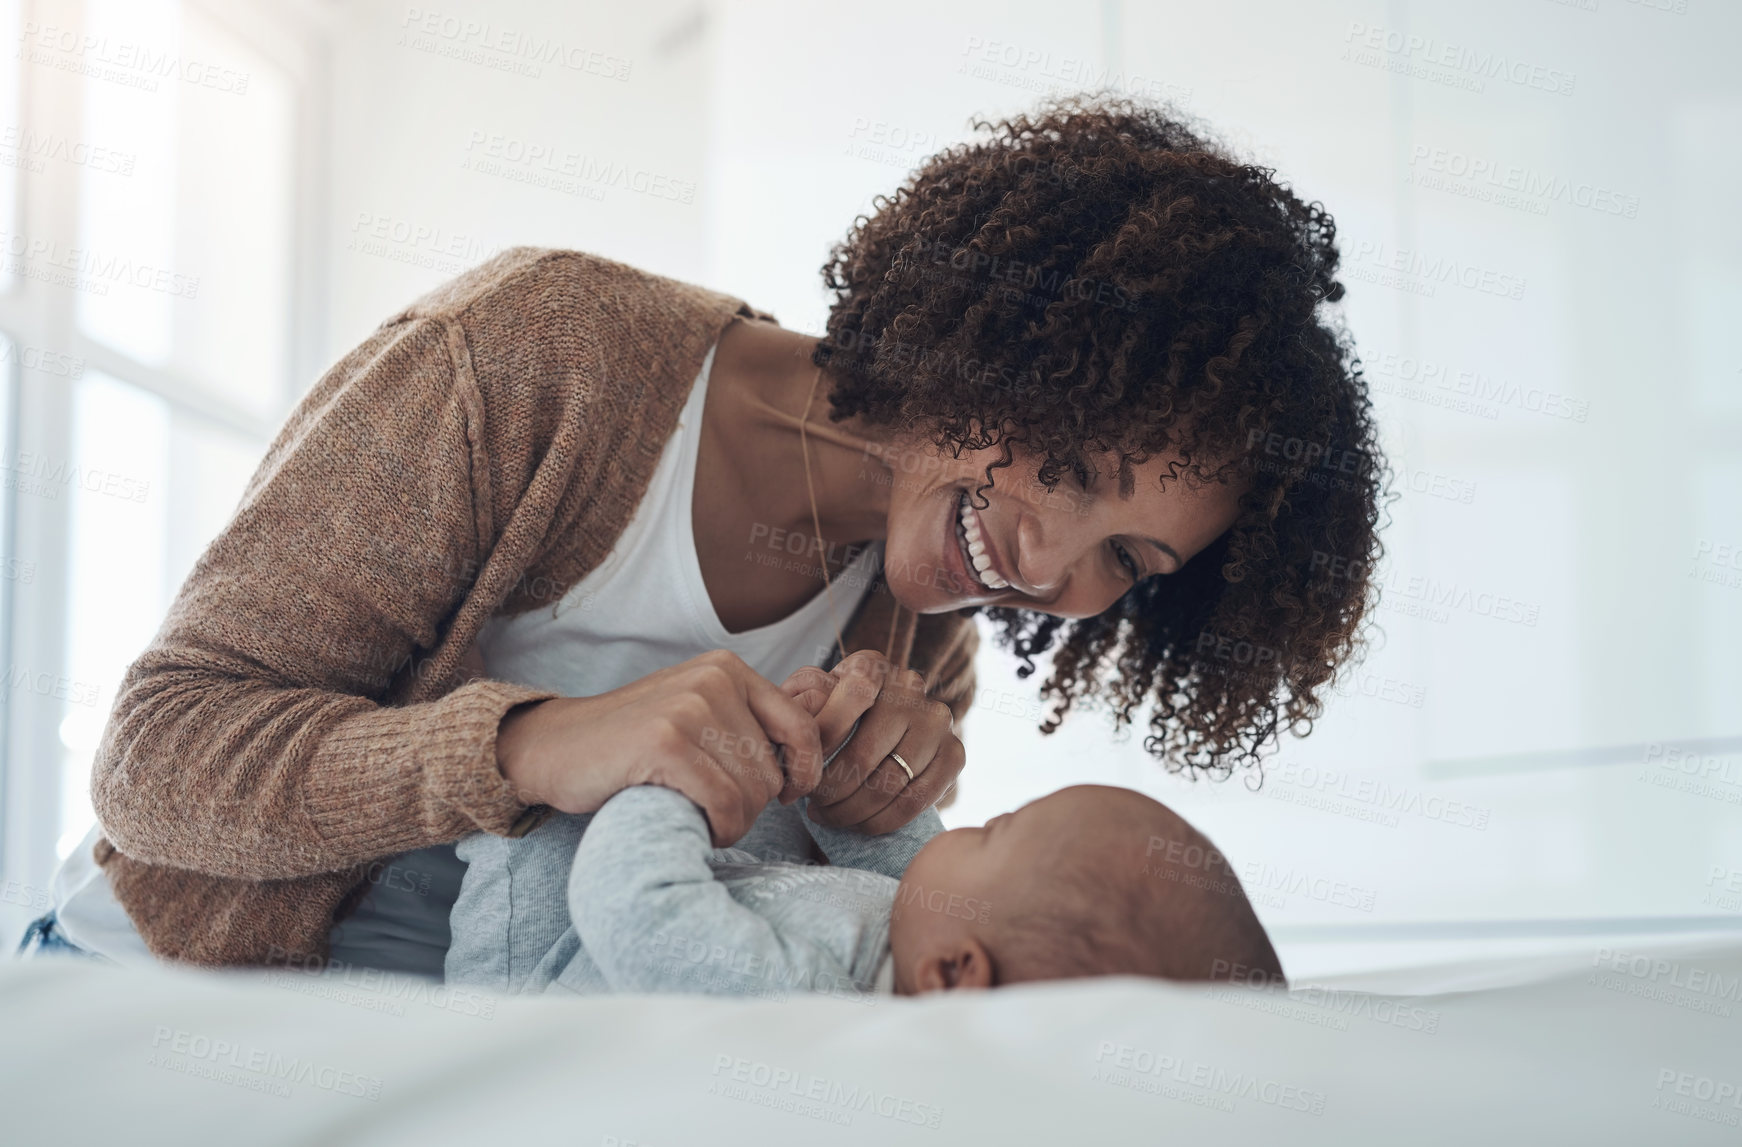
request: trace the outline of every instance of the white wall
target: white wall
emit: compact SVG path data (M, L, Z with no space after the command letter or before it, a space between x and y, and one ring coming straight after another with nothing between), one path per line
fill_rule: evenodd
M529 0L467 5L370 2L351 5L335 28L331 105L329 292L325 318L333 358L412 298L503 247L521 244L585 248L665 274L697 281L707 272L705 215L700 198L710 63L704 10L675 0L626 5L572 5Z
M848 220L928 149L963 136L970 116L1021 109L1037 91L1106 76L1126 90L1173 100L1335 213L1344 239L1349 319L1363 352L1404 497L1393 507L1377 646L1309 740L1287 742L1263 791L1176 781L1084 714L1051 739L1018 716L1034 693L996 652L981 659L986 701L969 721L970 766L952 820L979 820L1070 781L1097 779L1138 786L1184 809L1259 876L1261 908L1295 967L1419 956L1419 943L1579 944L1611 929L1735 925L1735 899L1715 895L1710 874L1742 867L1742 592L1735 567L1695 558L1742 542L1742 372L1731 335L1742 306L1742 227L1735 215L1742 89L1727 53L1742 29L1742 12L1707 3L1682 16L1635 2L1588 4L885 5L875 21L843 8L772 2L725 5L718 42L710 194L713 277L814 330L825 310L815 269ZM1714 785L1689 788L1683 766L1646 765L1650 743L1694 753ZM1450 259L1490 291L1432 277ZM1409 608L1449 590L1453 606L1423 619Z
M1348 312L1404 492L1392 511L1378 645L1308 740L1286 742L1263 789L1181 782L1084 713L1046 739L1021 715L1036 693L990 648L980 666L984 695L969 723L970 767L950 819L974 821L1076 780L1130 783L1178 805L1242 864L1293 971L1416 958L1436 948L1588 944L1632 930L1742 927L1742 903L1715 890L1742 861L1742 567L1742 435L1742 366L1734 336L1742 302L1742 225L1733 209L1742 168L1742 76L1733 65L1742 9L1705 0L1332 3L890 3L876 7L774 0L658 0L633 6L528 0L421 3L309 4L332 41L305 133L318 142L296 177L314 191L298 330L310 361L331 361L409 299L507 244L575 246L740 294L800 330L817 330L827 307L817 270L852 219L929 152L967 135L971 116L1019 111L1047 90L1112 82L1135 94L1171 99L1337 215L1348 266ZM1645 758L1651 743L1692 748L1710 771L1703 788ZM1431 277L1446 261L1518 290L1516 299ZM1412 600L1452 587L1444 617L1411 614ZM1519 603L1529 625L1486 615L1496 597ZM1526 190L1455 175L1473 164ZM652 194L593 178L621 169ZM1499 393L1469 401L1457 393L1469 381ZM1471 78L1491 58L1508 71ZM527 60L550 43L561 59Z
M440 277L345 249L365 212L502 241L577 245L732 291L813 332L827 310L818 270L834 240L927 153L966 136L972 116L1019 111L1045 91L1104 82L1174 102L1336 213L1349 269L1347 314L1364 354L1404 496L1393 508L1377 647L1309 739L1286 742L1264 789L1180 782L1085 713L1044 739L1022 715L1036 694L998 651L982 657L983 702L969 721L970 766L951 820L979 820L1068 782L1099 779L1140 787L1184 809L1256 877L1256 900L1296 969L1415 957L1424 945L1585 943L1600 930L1742 923L1707 883L1712 869L1742 868L1742 754L1734 741L1710 753L1723 780L1705 794L1651 784L1682 775L1646 765L1641 745L1742 736L1742 573L1695 563L1698 546L1742 545L1742 375L1730 332L1742 301L1742 227L1732 210L1742 127L1742 83L1726 55L1742 28L1738 10L1695 2L1684 16L1634 2L1502 4L888 4L878 7L744 0L694 7L655 5L608 18L555 3L492 7L491 20L588 40L635 61L627 84L580 77L513 78L399 46L403 7L364 4L350 25L336 83L331 331L335 353L415 289ZM546 140L698 180L694 209L622 194L593 204L460 171L472 130ZM1434 261L1451 260L1519 298L1433 279ZM1408 609L1450 588L1454 605L1424 619ZM1512 602L1528 624L1490 617L1496 597ZM1422 363L1444 373L1422 386L1406 377ZM1478 163L1502 183L1455 177ZM1550 189L1505 198L1507 180ZM1458 389L1489 389L1474 412Z

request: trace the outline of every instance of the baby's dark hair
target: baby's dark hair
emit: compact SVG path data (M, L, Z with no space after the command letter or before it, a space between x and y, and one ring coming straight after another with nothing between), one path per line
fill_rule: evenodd
M1126 844L1109 848L1107 840L1067 842L1049 860L1046 883L993 917L988 943L997 984L1106 975L1139 975L1186 981L1231 980L1238 969L1272 983L1285 983L1280 961L1230 864L1206 837L1165 805L1143 798L1152 807L1144 817L1129 816L1113 833L1126 838Z

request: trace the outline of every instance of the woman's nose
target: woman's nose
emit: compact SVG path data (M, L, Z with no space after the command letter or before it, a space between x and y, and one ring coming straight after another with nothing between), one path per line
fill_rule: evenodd
M1036 598L1045 599L1060 589L1065 583L1072 560L1070 553L1076 544L1067 536L1068 531L1048 527L1039 514L1029 512L1020 517L1018 529L1019 551L1015 562L1022 589Z

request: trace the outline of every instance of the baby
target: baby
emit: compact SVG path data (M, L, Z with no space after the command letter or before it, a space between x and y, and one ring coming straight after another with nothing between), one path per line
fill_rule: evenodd
M593 815L554 817L518 841L479 833L456 849L469 866L451 916L452 940L445 966L447 981L509 992L696 992L760 996L802 991L861 998L880 992L904 995L1112 973L1207 981L1216 969L1243 966L1282 976L1276 955L1229 865L1207 839L1163 805L1132 790L1085 784L1062 790L979 826L944 831L934 809L898 831L875 837L816 824L803 814L808 802L772 804L735 848L715 850L701 810L676 791L643 785L620 792ZM813 839L830 863L805 863Z

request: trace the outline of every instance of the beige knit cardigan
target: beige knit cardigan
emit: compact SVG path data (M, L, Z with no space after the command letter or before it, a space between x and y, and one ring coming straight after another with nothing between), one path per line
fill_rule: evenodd
M490 616L551 606L608 554L640 501L707 352L731 321L768 319L737 299L575 251L515 248L439 288L389 320L326 373L286 420L227 526L198 561L151 645L127 672L94 764L94 801L105 837L94 850L118 898L156 956L203 965L258 965L323 957L331 924L360 898L370 861L483 831L519 836L549 811L525 805L495 765L496 727L511 707L552 693L491 680L457 683L458 663ZM844 634L848 650L875 648L925 674L931 693L961 715L973 695L976 630L963 614L914 616L876 582Z

